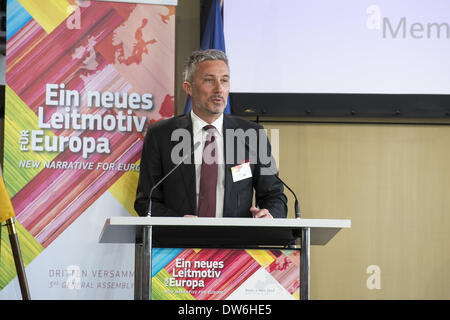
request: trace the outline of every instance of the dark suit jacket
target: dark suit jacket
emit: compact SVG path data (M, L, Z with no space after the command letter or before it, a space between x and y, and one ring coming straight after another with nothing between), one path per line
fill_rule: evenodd
M258 157L257 163L251 163L252 177L233 183L231 168L249 158L249 145L247 145L246 159L237 159L238 152L234 152L233 163L225 163L225 174L224 217L252 217L249 209L252 205L254 191L257 206L268 209L272 216L276 218L285 218L287 214L287 199L283 192L283 185L272 175L261 175L262 165ZM145 138L140 165L140 172L136 198L134 206L139 215L146 216L148 211L149 193L152 187L176 165L171 159L172 148L180 142L171 140L171 134L175 129L184 128L190 132L191 145L192 147L192 123L190 113L155 123L149 127ZM152 192L152 216L172 216L197 215L196 201L195 170L193 154L191 154L191 164L182 164L162 183ZM225 129L241 129L246 130L251 128L257 130L262 129L262 126L252 122L232 116L224 114L223 124L224 136L224 147L233 141L227 141ZM235 145L244 143L234 140ZM270 143L267 151L270 155ZM227 157L225 149L225 159Z

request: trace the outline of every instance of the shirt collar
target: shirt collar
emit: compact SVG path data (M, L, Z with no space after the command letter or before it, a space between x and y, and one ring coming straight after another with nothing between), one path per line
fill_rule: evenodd
M204 126L208 125L209 124L199 117L191 110L191 116L193 129L193 133L194 135L198 134L202 130ZM219 118L214 121L214 122L210 124L213 125L216 129L217 133L221 136L223 135L223 113L222 113Z

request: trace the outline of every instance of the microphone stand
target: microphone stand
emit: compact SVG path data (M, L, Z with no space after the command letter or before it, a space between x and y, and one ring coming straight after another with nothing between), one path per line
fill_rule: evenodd
M151 213L152 199L151 197L154 190L169 176L189 157L192 155L199 146L202 143L198 142L194 145L193 149L191 153L186 155L162 178L151 188L149 195L149 204L147 217L151 217Z
M285 186L293 195L295 199L294 205L295 215L296 219L300 219L301 217L300 211L299 204L297 197L294 191L281 179L278 175L274 173L273 176ZM253 150L255 149L251 148L249 144L244 140L243 141L244 143L247 148L248 148L249 152L253 152L252 153L257 156L257 153ZM266 167L268 166L266 165L262 165Z
M142 229L136 231L136 244L135 267L136 276L135 274L135 295L138 299L151 300L152 290L152 225L146 225L142 227ZM194 153L201 143L197 142L194 146L192 152L188 154L184 157L161 179L152 187L149 193L149 205L147 217L151 217L152 205L152 194L155 189L169 176L189 157Z
M301 217L300 213L299 204L298 200L294 191L280 178L279 177L278 175L274 174L275 177L292 193L295 199L294 206L295 213L296 219L300 219Z

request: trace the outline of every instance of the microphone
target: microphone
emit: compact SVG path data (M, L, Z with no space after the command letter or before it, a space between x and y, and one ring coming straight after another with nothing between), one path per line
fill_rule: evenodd
M147 217L151 217L152 198L151 197L154 190L169 176L189 157L194 153L196 149L200 146L201 142L197 141L199 142L195 143L192 152L183 157L170 171L153 186L150 191L149 196L149 204Z
M299 203L296 195L294 191L280 178L279 177L278 175L274 175L276 179L278 179L293 195L295 199L294 207L296 219L300 219L301 216L300 215Z
M297 197L295 193L279 176L275 174L272 175L285 186L293 195L295 200L294 205L295 215L297 219L300 219L301 217L300 211L299 204ZM250 147L250 145L244 140L246 139L242 139L242 140L247 148L248 148L249 152L251 152L255 155L257 156L257 154L254 150L254 149ZM267 167L266 163L264 166Z

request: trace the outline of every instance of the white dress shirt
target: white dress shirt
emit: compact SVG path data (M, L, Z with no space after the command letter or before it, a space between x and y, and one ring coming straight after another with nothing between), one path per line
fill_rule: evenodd
M225 190L225 171L223 126L223 113L217 120L210 124L215 127L214 135L217 146L218 164L218 173L216 195L216 217L223 217L224 194ZM208 132L202 129L203 127L209 124L200 118L191 110L191 114L193 133L193 145L200 141L201 145L194 151L194 158L196 178L196 197L197 209L198 207L198 199L200 188L200 182L201 170L203 151Z

